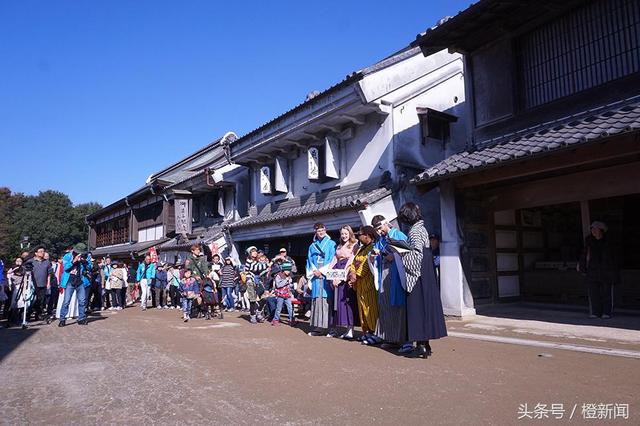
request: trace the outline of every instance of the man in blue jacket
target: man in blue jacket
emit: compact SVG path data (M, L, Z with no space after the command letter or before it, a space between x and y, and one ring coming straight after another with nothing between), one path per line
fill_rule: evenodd
M67 251L63 258L63 272L59 287L64 289L64 297L58 326L62 327L66 325L66 319L70 302L75 291L77 295L79 317L78 325L87 325L86 312L86 293L85 289L91 284L86 275L92 267L90 255L87 259L83 256L84 244L78 244Z
M142 263L138 266L136 279L141 290L141 307L144 312L147 307L147 303L150 292L150 288L156 272L155 268L155 264L151 263L151 258L148 254Z

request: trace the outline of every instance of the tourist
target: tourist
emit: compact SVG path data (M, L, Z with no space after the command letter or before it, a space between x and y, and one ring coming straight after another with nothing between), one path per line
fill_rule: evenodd
M358 235L360 244L349 270L348 283L355 289L357 297L359 316L363 334L359 340L364 344L369 345L373 345L381 343L381 339L374 335L378 318L378 304L377 291L375 287L374 280L373 269L369 262L369 256L373 248L373 244L377 236L375 229L370 226L362 226Z
M32 313L35 317L35 321L39 321L46 312L46 293L50 286L50 277L53 271L52 272L51 261L44 259L45 249L42 245L35 248L33 257L26 261L31 267L31 275L34 282L35 292L35 298L29 309L27 316L30 317Z
M54 255L51 259L52 265L52 274L50 280L50 294L49 299L47 303L47 323L50 323L56 316L56 307L58 303L59 297L59 286L62 274L62 265L61 261L58 257Z
M166 289L168 282L167 273L165 269L166 265L163 263L157 264L156 274L155 278L153 292L154 290L154 298L155 304L157 309L167 309L166 296Z
M314 336L324 334L324 331L333 325L333 292L332 285L324 278L324 273L335 255L336 243L327 235L325 225L317 222L314 226L315 233L313 241L309 247L306 265L306 277L310 282L312 295L310 324L313 329L308 334ZM327 335L335 334L331 329Z
M290 287L292 283L291 271L292 266L289 262L284 262L279 267L280 270L276 273L273 279L274 281L274 292L277 299L276 302L276 308L272 322L272 326L278 326L280 323L280 315L282 310L283 304L287 306L289 321L289 325L293 327L296 323L294 316Z
M616 265L614 256L606 234L608 230L607 225L603 222L599 221L595 221L591 224L590 231L590 235L586 237L583 252L578 267L578 271L584 274L588 290L589 310L589 318L597 318L608 319L612 317L613 311L613 285L619 282L619 273Z
M389 248L390 241L407 241L407 236L388 222L383 215L375 215L372 220L372 225L378 234L372 253L376 268L375 280L378 291L378 320L375 332L376 336L385 341L388 346L399 347L399 353L409 353L413 348L413 344L407 341L406 318L406 293L404 289L400 270L404 276L401 257Z
M109 286L109 290L111 297L111 305L109 310L122 310L123 308L124 302L121 298L121 290L126 284L123 272L124 272L124 267L121 268L117 261L112 262L112 269L108 279Z
M231 257L227 256L223 265L220 271L221 287L222 288L223 300L227 312L233 312L235 303L233 293L236 284L237 276L237 272L235 267L233 264Z
M447 333L441 301L440 291L437 286L431 250L429 243L429 235L424 225L419 206L410 202L403 205L399 211L398 220L410 227L408 234L408 241L411 251L406 253L402 256L402 261L406 274L407 308L407 329L409 341L416 342L416 347L406 356L426 358L433 353L429 341L445 337Z
M69 308L72 303L72 296L77 294L78 318L78 325L87 325L86 312L86 288L90 285L89 280L85 275L91 268L91 264L90 257L84 258L82 252L84 249L84 244L77 244L73 249L67 252L63 258L63 266L64 270L60 286L64 291L64 298L60 313L58 326L62 327L66 325L67 314L69 313Z
M141 309L146 312L150 289L152 281L155 277L156 270L155 265L151 261L151 257L148 255L146 255L143 262L138 267L136 279L138 284L137 286L141 291L140 295L141 299Z
M192 271L190 269L186 269L185 272L184 277L181 281L181 284L179 288L179 291L182 297L182 301L183 317L184 323L189 321L193 304L193 300L198 297L200 293L198 284L196 280L192 275Z
M353 339L353 334L354 326L358 324L358 313L356 293L352 287L347 284L347 279L343 280L333 280L332 284L334 288L334 326L346 328L346 331L338 337L345 339ZM333 259L328 269L342 270L349 271L350 266L353 261L357 247L357 240L352 229L349 225L345 225L340 230L340 241Z
M101 269L101 273L100 277L101 281L102 297L102 309L108 309L111 305L110 300L109 277L113 267L111 263L111 258L108 256L104 258Z
M177 309L180 305L180 295L178 289L180 285L180 271L181 265L177 264L178 265L170 265L167 274L167 279L169 287L169 293L170 309Z
M279 249L279 253L275 258L274 256L273 262L280 263L280 264L286 262L290 263L292 265L291 269L291 273L294 275L297 274L297 267L295 262L287 253L287 249L283 247Z

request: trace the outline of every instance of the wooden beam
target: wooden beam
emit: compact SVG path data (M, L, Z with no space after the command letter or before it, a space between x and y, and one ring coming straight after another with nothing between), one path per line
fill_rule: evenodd
M364 117L358 117L351 115L344 114L339 116L348 120L357 125L364 125L365 123L366 122Z
M322 138L310 132L303 132L304 135L313 140L318 141Z
M494 211L536 207L610 197L640 193L640 161L635 162L549 178L541 179L486 191L485 195L488 199Z
M325 124L320 124L319 126L335 133L339 133L341 130L341 128L333 125Z

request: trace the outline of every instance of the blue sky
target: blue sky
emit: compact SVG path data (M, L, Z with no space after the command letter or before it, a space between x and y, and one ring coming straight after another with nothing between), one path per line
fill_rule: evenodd
M378 1L356 2L334 1L310 2L297 1L263 2L165 1L1 0L0 5L0 147L0 186L7 186L15 192L33 194L50 188L67 193L74 203L96 201L106 205L140 187L150 174L193 152L230 130L242 135L303 101L308 92L327 88L344 78L348 73L371 64L404 47L444 15L453 15L468 6L469 1Z

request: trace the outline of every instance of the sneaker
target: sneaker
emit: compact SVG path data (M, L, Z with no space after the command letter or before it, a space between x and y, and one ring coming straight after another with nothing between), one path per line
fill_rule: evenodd
M271 323L272 326L279 326L280 324L279 320L275 320L275 318Z
M111 311L117 309L115 308L112 306L113 307L110 307L107 309Z
M324 334L320 331L314 330L307 333L310 336L320 336Z
M254 324L258 323L257 322L256 316L251 316L250 321L250 323Z
M86 319L78 320L77 324L80 325L86 325L88 324L88 320L85 318Z
M295 319L291 321L290 320L289 325L292 327L296 327L298 323Z
M592 314L591 313L588 317L588 318L593 319L598 318L596 315Z
M335 330L331 330L326 334L326 338L327 337L333 338L337 336L337 332Z
M121 310L124 308L120 307L117 307L117 310Z
M601 318L604 319L609 319L612 317L610 316L611 315L603 314Z
M158 308L159 310L163 308L161 306L157 306L157 310Z
M353 338L353 331L351 330L347 332L346 332L341 335L340 336L341 339L348 340L352 340Z

